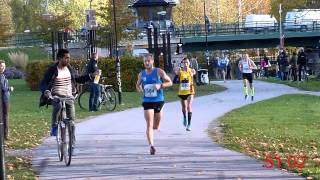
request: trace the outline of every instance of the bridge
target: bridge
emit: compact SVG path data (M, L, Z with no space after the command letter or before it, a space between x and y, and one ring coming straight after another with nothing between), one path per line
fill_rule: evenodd
M176 28L174 31L174 36L180 39L184 52L196 51L215 50L245 49L254 48L273 48L278 46L280 42L279 38L280 36L279 30L279 26L266 27L260 28L258 27L250 29L246 29L236 24L226 24L228 25L211 26L207 28L203 25L198 25L183 27ZM320 23L314 23L307 28L293 28L289 29L283 28L284 42L285 46L291 46L295 47L304 46L320 46Z

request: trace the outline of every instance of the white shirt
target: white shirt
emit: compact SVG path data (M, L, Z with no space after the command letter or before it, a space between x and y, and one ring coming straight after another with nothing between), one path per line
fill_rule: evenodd
M59 69L57 66L58 71L58 75L56 78L53 83L52 90L52 94L55 95L66 97L71 97L72 95L72 87L71 78L71 74L68 68L66 67L61 68L63 69Z

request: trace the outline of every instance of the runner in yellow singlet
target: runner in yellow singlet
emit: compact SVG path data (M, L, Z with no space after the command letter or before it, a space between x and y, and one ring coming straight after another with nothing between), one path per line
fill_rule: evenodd
M178 69L177 68L175 72L179 77L179 88L178 95L181 99L182 110L183 116L183 124L186 128L187 131L191 131L191 127L192 109L192 103L195 92L193 81L193 77L196 73L196 71L195 70L190 68L190 62L188 58L184 58L181 62L183 67ZM188 120L187 118L188 115Z

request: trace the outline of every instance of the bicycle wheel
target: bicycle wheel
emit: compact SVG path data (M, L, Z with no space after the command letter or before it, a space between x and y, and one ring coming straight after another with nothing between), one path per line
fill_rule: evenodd
M101 108L104 107L109 111L111 111L115 110L117 102L115 101L117 101L116 96L116 94L114 90L110 88L111 89L106 89L103 99L103 100L100 105Z
M89 102L90 92L88 91L83 91L80 95L78 101L78 103L81 109L88 110L89 110Z
M56 139L57 143L58 155L59 161L62 161L63 159L63 147L62 134L62 130L61 123L59 123L58 126L57 134Z
M72 152L72 145L73 133L71 125L69 121L70 120L65 120L65 123L66 127L65 125L64 142L63 151L64 159L66 166L69 166L71 164Z

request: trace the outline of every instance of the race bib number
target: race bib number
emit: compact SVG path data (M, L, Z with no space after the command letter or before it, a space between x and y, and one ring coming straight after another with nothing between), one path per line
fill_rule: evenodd
M190 83L181 83L181 90L190 90Z
M244 64L243 67L244 72L245 71L249 71L250 69L249 65L248 64Z
M144 85L144 96L147 97L157 97L157 91L153 84L146 84L148 85Z

